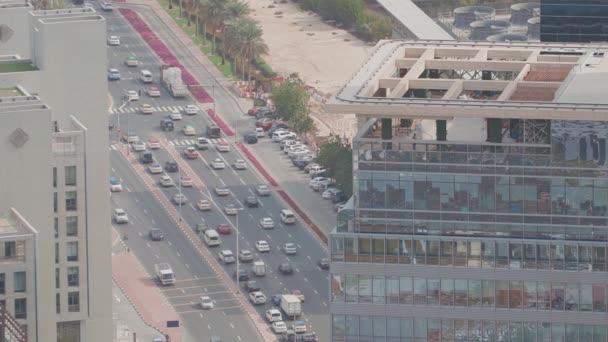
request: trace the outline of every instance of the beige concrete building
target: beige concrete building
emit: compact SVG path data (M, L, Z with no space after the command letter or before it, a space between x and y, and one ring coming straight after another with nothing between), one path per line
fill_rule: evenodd
M27 341L112 341L111 278L109 216L107 115L105 111L106 85L106 24L104 18L89 8L43 11L34 11L24 2L0 1L0 159L2 163L0 186L0 217L7 218L0 227L28 227L26 237L20 239L25 246L14 251L25 255L24 259L5 258L0 265L0 280L4 279L5 291L0 293L0 301L27 333ZM0 240L10 239L17 229L0 230ZM12 252L12 241L6 240L3 248ZM13 291L25 287L25 292Z

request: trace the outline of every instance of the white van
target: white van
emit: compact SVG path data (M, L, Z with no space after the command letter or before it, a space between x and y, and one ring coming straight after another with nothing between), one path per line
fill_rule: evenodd
M140 71L140 80L144 83L151 83L153 82L153 78L152 73L148 70L144 69Z
M294 224L295 222L295 216L291 210L282 210L280 214L280 218L283 223L288 224Z
M221 241L218 233L214 230L209 229L205 231L204 236L204 240L208 247L216 246L219 246L221 243Z

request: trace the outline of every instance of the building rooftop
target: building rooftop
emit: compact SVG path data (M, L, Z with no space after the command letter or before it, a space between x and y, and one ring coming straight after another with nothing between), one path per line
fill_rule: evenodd
M414 35L419 39L424 40L453 40L453 37L436 22L431 18L411 0L378 0L378 3Z
M573 45L538 43L443 42L436 41L381 41L376 46L363 66L327 104L328 111L347 112L371 116L445 118L457 117L549 119L608 120L608 92L603 84L608 72L608 45Z
M4 237L20 235L29 235L34 233L35 231L30 225L19 213L16 209L12 208L6 212L0 212L0 237Z

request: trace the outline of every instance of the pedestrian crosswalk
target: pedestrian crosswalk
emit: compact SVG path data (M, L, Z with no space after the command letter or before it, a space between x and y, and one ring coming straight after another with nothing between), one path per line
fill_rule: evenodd
M130 113L138 113L139 111L139 106L134 106L136 107L114 108L110 108L108 111L109 113L114 114L121 113L119 114ZM156 112L165 112L176 111L183 112L185 107L181 106L156 106L158 107L153 107L153 111Z
M191 139L175 139L173 140L167 140L166 143L171 146L190 146L195 145L196 141L197 140ZM218 138L216 139L207 139L209 140L211 144L217 144L221 142L228 143L227 139L222 138ZM116 144L112 144L108 147L110 151L114 151L118 150L118 145Z

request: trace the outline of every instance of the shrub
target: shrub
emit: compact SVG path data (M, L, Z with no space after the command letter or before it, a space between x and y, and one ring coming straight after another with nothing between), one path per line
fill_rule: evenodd
M389 18L381 16L366 9L358 19L356 25L356 35L364 40L375 41L390 37L392 33L392 24Z
M319 7L320 0L300 0L299 3L300 8L304 10L309 10L317 12Z
M335 12L336 20L342 23L347 27L352 27L363 14L365 10L362 0L335 0Z
M277 74L273 71L271 67L261 58L256 58L254 61L254 65L259 69L263 76L267 78L271 78L276 77Z

